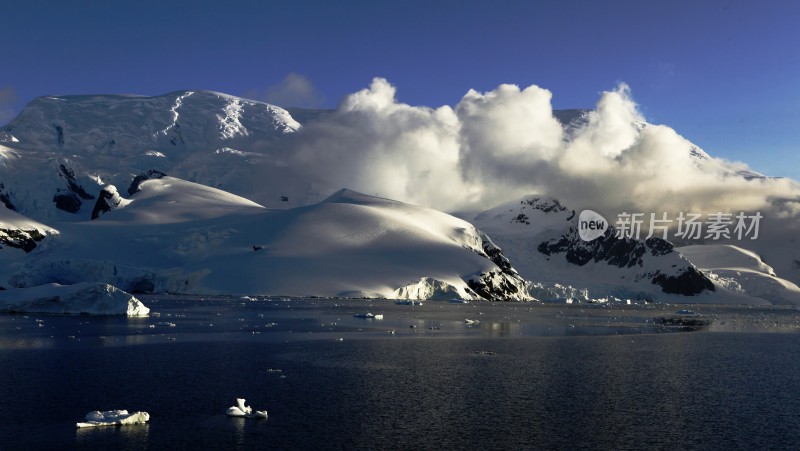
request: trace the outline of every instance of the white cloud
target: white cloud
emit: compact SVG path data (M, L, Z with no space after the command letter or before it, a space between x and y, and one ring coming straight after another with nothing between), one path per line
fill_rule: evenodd
M394 97L395 89L385 79L375 78L369 88L347 96L335 112L305 126L295 139L293 153L296 166L311 173L312 177L329 183L334 189L346 187L367 193L428 206L451 206L456 199L468 195L469 189L458 172L459 150L459 126L457 117L451 108L446 106L438 109L414 107L397 102Z
M495 90L482 94L470 90L456 107L456 113L461 124L460 143L460 166L464 178L480 192L485 200L501 198L505 192L514 191L531 184L531 170L554 157L562 145L563 131L559 123L552 115L551 92L533 85L521 91L516 85L501 85Z
M250 97L259 98L269 103L283 107L293 107L316 108L322 105L324 101L323 97L316 89L308 78L302 75L295 73L289 73L277 84L266 89L266 92L262 95L255 93L248 93Z
M296 166L329 183L333 189L347 187L367 193L446 210L487 208L529 193L554 196L574 208L590 208L613 213L626 209L647 212L767 210L778 202L785 213L797 208L800 191L796 182L785 179L747 180L731 171L744 168L711 158L703 160L692 156L693 145L669 127L646 124L625 84L601 95L586 124L568 135L552 115L551 92L533 85L524 89L506 84L484 94L470 90L454 108L445 105L439 108L417 107L397 102L395 86L378 77L368 87L345 98L335 112L304 128L292 143Z

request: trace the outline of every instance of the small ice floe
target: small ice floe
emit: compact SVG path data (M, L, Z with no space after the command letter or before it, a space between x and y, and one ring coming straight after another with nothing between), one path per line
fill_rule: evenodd
M97 411L89 412L85 417L86 422L79 422L75 424L79 428L119 425L142 424L148 422L151 416L146 412L138 412L130 413L126 410L112 410L110 411Z
M397 300L396 299L395 304L400 305L423 305L423 302L419 300Z
M477 320L465 319L464 322L465 324L469 325L476 324L477 324L481 321Z
M237 404L238 405L227 408L226 415L230 417L264 418L268 418L268 413L266 410L260 411L253 411L252 407L248 406L245 406L245 399L241 398L236 398Z
M469 303L469 301L465 299L462 299L457 298L453 299L451 299L450 298L449 303L463 304L465 304Z
M383 320L385 315L381 314L377 314L377 315L367 312L369 313L359 313L354 315L355 318L368 319Z
M696 313L694 311L686 309L682 309L675 312L676 314L685 315L695 315Z

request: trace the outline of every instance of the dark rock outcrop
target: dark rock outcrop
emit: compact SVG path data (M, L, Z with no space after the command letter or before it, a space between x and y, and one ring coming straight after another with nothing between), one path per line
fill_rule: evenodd
M74 170L64 164L59 164L59 176L66 180L66 189L59 188L53 198L57 208L70 213L75 213L79 211L82 205L82 200L89 200L94 199L94 196L87 192L77 181L75 175Z
M9 191L8 191L3 183L0 183L0 201L10 210L15 211L17 210L11 199L11 195Z
M131 184L128 189L127 192L129 196L134 194L140 190L141 183L147 180L154 179L159 179L167 175L167 174L157 170L152 169L144 173L140 174L134 177Z
M534 299L527 292L527 283L513 267L509 259L502 254L502 249L495 245L485 233L479 233L482 242L483 254L499 268L474 276L466 280L467 286L484 299L495 301L526 301Z
M652 283L660 286L665 293L675 294L692 295L698 294L706 290L711 291L715 291L713 283L694 266L689 266L681 271L677 276L669 276L662 273L655 274L652 279Z
M54 196L53 201L58 209L71 213L76 213L80 210L82 203L80 199L74 193L66 192L59 192Z
M644 267L645 260L671 255L674 251L674 245L668 241L654 237L643 240L626 237L624 238L617 237L615 229L611 226L603 236L589 242L581 240L576 227L572 226L568 232L557 238L539 244L538 251L549 256L563 254L568 262L578 266L583 266L591 262L608 264L621 268ZM707 290L714 291L713 283L700 271L688 261L680 257L676 264L672 264L662 270L637 274L638 279L646 278L651 280L653 284L660 286L663 292L672 294L695 295ZM668 269L676 275L664 273Z
M122 201L122 199L114 185L108 185L101 190L93 209L91 216L92 220L99 218L100 215L110 211L119 207Z
M497 270L483 273L466 280L467 286L484 299L492 301L523 301L534 300L527 294L526 287L526 282L520 276L514 277Z
M654 255L664 255L673 251L674 246L667 241L657 238L650 238L645 241L628 238L618 238L613 228L609 228L603 236L595 240L588 242L581 240L575 227L571 227L569 232L557 239L541 243L538 247L538 251L549 256L555 254L565 254L567 261L581 267L590 262L604 262L622 268L643 265L643 259L646 254Z
M20 249L28 253L32 251L37 247L37 243L41 242L46 236L36 229L27 230L15 229L0 229L0 244L7 247Z

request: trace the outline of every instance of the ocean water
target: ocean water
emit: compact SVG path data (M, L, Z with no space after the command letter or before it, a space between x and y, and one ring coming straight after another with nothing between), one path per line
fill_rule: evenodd
M675 316L675 306L622 306L610 307L428 302L425 306L400 306L387 301L198 299L152 297L143 301L161 315L143 319L80 316L0 315L0 450L60 449L676 449L796 449L800 444L800 325L797 310L706 307L695 310L712 323L698 329L659 326L658 318ZM148 411L152 418L147 425L78 429L74 425L92 410ZM255 409L270 411L268 420L229 418L223 412L241 396ZM353 314L368 312L385 314L382 321L353 318Z

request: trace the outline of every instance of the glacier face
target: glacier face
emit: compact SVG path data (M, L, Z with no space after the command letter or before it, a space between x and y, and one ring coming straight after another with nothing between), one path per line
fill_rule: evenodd
M107 284L86 282L72 285L63 285L52 283L34 287L13 289L0 292L0 312L25 313L72 314L148 316L150 310L132 295Z

